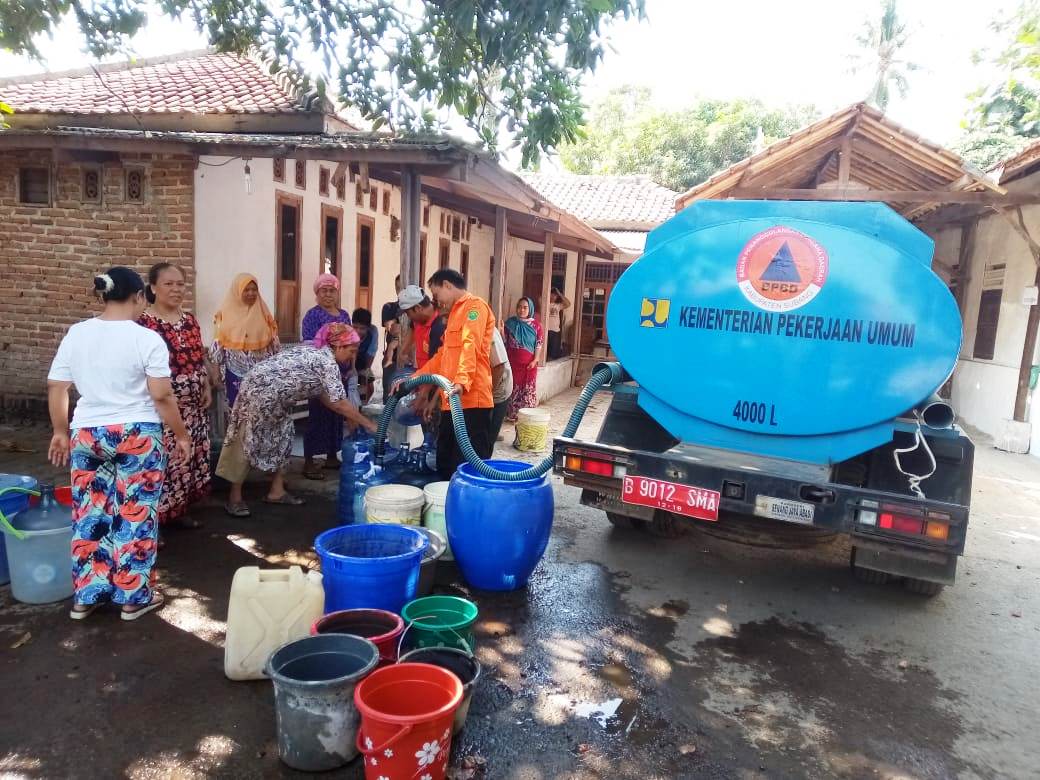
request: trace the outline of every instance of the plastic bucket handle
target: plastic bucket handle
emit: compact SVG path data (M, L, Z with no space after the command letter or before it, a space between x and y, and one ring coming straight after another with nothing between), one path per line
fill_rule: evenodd
M356 746L359 752L365 755L370 755L383 752L387 748L409 733L414 728L413 723L404 725L386 741L382 744L368 749L362 743L362 731L359 729L356 736Z
M20 540L26 539L25 533L13 527L1 508L0 508L0 532L9 534ZM0 489L0 497L9 492L28 494L35 497L39 497L42 493L30 489L14 486Z
M437 614L419 616L409 620L405 628L398 639L397 647L398 663L400 663L401 648L405 637L408 631L416 622L429 618L438 618ZM474 650L470 646L469 642L465 638L452 628L448 626L436 626L436 631L447 630L454 634L460 641L469 655L474 657Z

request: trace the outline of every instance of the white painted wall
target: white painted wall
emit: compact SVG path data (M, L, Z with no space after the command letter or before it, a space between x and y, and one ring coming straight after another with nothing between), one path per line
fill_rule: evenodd
M960 418L991 437L1000 438L1007 420L1013 417L1019 370L1029 308L1021 302L1023 289L1033 285L1036 267L1029 249L1023 240L1001 216L993 215L980 220L976 232L975 247L971 258L964 313L964 328L960 359L954 374L952 402ZM1006 268L994 356L991 361L973 356L985 266L998 263L1006 263ZM949 228L936 233L936 257L948 265L956 264L959 256L960 228ZM1034 236L1040 236L1040 206L1023 207L1026 225ZM1012 184L1011 191L1035 189L1040 177L1036 175ZM1040 458L1040 446L1033 446L1030 452ZM1034 438L1038 438L1038 425L1033 425ZM1038 407L1037 400L1033 397L1031 407ZM1040 422L1040 418L1032 416L1033 422Z
M391 217L401 215L399 189L373 179L370 185L380 191L374 212L365 193L361 207L356 204L355 184L347 182L344 201L339 201L331 183L329 197L319 196L319 169L323 166L334 172L336 163L316 161L307 162L306 189L294 186L294 160L286 160L285 182L274 182L272 159L262 158L251 159L252 194L245 193L244 161L225 157L201 157L195 179L196 237L196 309L207 343L213 338L213 317L236 274L246 271L257 276L263 298L274 311L276 275L275 224L276 193L280 191L303 198L299 317L314 305L313 282L321 268L321 203L343 208L343 242L341 249L342 308L355 309L357 232L358 214L374 218L373 319L378 326L382 304L395 299L394 280L400 268L400 241L390 240ZM494 244L494 225L471 224L469 242L451 241L451 232L440 233L440 207L430 207L429 224L420 230L427 235L426 278L438 268L439 246L442 235L450 240L450 268L461 268L461 244L469 245L469 290L486 300L490 285L490 262ZM507 250L507 300L518 298L522 289L523 253L511 261ZM384 214L382 203L384 190L391 191L389 214Z

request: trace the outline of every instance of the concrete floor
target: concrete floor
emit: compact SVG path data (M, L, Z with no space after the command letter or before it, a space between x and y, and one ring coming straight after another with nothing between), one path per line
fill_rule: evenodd
M972 521L957 584L929 601L895 586L867 586L851 579L843 542L807 551L746 548L696 532L670 542L611 528L601 513L578 506L578 490L556 484L557 510L551 546L527 590L510 594L469 593L480 604L479 657L486 668L466 728L454 744L452 777L530 778L815 777L1037 777L1040 708L1040 461L978 447ZM312 563L311 539L333 522L333 483L325 482L301 512L263 507L249 521L232 521L213 499L198 513L206 529L170 533L159 571L171 603L157 616L127 625L108 612L76 624L66 618L67 605L29 606L12 603L7 587L0 588L0 777L295 777L277 761L270 685L231 682L222 675L223 624L232 572L241 565ZM9 442L45 449L44 430L0 430L0 472L48 474L40 453L3 452ZM454 569L441 567L440 592L468 593ZM551 403L558 428L575 400L569 394ZM606 404L601 397L582 430L593 429ZM334 776L362 777L357 764Z

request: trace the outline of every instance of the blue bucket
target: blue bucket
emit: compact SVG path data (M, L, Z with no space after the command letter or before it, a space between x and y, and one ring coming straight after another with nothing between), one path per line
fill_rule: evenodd
M0 474L0 513L9 520L29 507L30 496L26 491L36 491L38 484L36 479L28 476L4 474ZM10 581L9 568L6 549L5 534L0 531L0 585L5 584Z
M405 604L415 598L423 555L429 542L427 537L417 529L394 524L366 524L338 527L324 532L315 539L315 549L321 561L326 613L348 609L382 609L399 614Z

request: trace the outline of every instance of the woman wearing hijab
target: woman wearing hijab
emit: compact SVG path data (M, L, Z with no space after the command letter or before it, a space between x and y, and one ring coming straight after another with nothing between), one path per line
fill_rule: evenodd
M183 423L172 386L169 351L159 335L135 323L145 309L144 283L137 273L125 267L116 267L94 278L94 289L105 306L100 316L74 324L62 339L48 374L48 401L53 430L48 456L54 467L71 466L73 532L71 552L75 596L70 618L83 620L108 600L120 606L122 620L134 620L163 605L163 595L152 588L151 577L156 558L158 526L156 520L168 456L182 463L192 454L192 441ZM79 395L69 431L69 390L74 385ZM163 442L163 424L173 433L174 450L169 454Z
M311 398L308 403L308 416L304 439L304 451L305 459L303 474L307 479L324 480L323 468L313 461L316 455L325 455L324 469L336 470L340 465L338 454L342 443L343 423L341 417L322 403L319 398ZM302 341L312 342L322 326L335 322L351 325L350 315L339 307L340 282L334 274L324 273L317 277L313 286L317 304L304 315L301 330ZM361 406L357 388L357 375L353 364L339 367L348 398L354 405Z
M226 391L228 408L233 407L238 394L241 381L254 365L277 352L279 348L277 324L259 293L258 282L252 274L240 273L233 280L231 286L214 318L216 332L211 351L212 359L218 369Z
M535 311L533 300L526 296L518 302L516 315L508 318L505 324L506 349L513 376L513 390L507 413L507 419L515 423L520 409L537 407L538 403L536 389L538 366L538 354L543 341L542 326L534 316Z
M256 365L242 381L238 399L234 407L216 473L232 484L226 512L235 517L249 517L250 510L243 500L242 487L251 467L274 475L264 503L299 506L303 500L287 492L282 471L290 458L294 432L292 413L297 402L319 397L323 404L349 422L374 432L377 428L347 397L339 367L351 364L356 358L360 338L351 326L341 323L329 323L320 328L311 344L286 349Z

